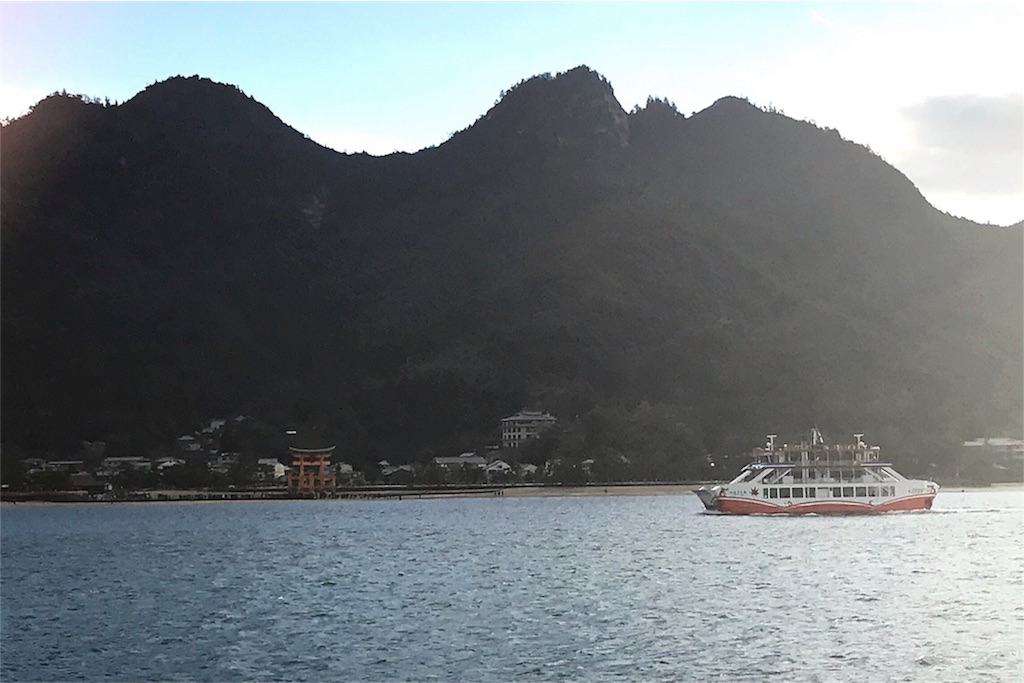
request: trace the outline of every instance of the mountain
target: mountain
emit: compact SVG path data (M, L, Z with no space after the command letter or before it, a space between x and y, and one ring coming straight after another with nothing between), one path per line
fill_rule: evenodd
M559 416L562 429L553 447L565 454L627 455L653 476L695 475L706 455L746 450L765 433L821 427L836 436L864 430L913 468L945 459L958 438L1022 433L1023 227L981 226L931 208L909 180L867 149L828 131L729 97L688 118L660 99L627 114L604 77L583 67L520 82L476 122L433 149L384 157L340 154L315 144L237 88L197 77L168 79L115 107L55 94L3 128L0 155L2 238L2 427L4 443L32 451L61 450L77 440L129 434L140 447L172 438L210 416L245 413L275 424L317 425L348 461L413 458L493 440L498 419L527 405Z

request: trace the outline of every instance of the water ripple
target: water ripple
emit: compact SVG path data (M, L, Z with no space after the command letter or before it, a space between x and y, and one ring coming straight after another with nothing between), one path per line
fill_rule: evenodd
M2 530L2 651L0 680L322 681L612 681L1019 681L1022 677L1024 529L1019 494L986 492L939 496L933 513L863 517L736 517L704 515L693 496L321 502L4 509Z

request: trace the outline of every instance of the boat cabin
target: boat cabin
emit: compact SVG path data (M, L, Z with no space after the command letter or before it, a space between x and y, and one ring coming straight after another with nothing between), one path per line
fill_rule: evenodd
M883 498L897 495L897 482L906 480L890 464L880 461L880 450L878 446L869 447L862 440L863 434L856 434L856 443L828 445L824 443L819 430L814 428L809 443L774 445L775 435L769 435L766 447L754 449L753 459L729 485L760 483L760 487L751 487L750 493L765 498Z

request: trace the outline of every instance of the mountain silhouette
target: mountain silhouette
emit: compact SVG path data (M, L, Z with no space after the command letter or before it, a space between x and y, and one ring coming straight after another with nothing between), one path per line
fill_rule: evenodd
M4 442L29 451L60 451L79 440L129 434L140 446L171 440L209 416L249 414L276 424L315 424L349 461L401 461L493 440L498 419L528 405L558 416L563 453L625 454L652 476L697 476L710 454L745 450L764 433L821 427L828 433L868 432L914 468L943 459L959 438L1022 432L1022 226L986 227L934 210L905 176L867 149L828 130L728 97L687 118L662 99L626 114L605 78L581 66L563 74L536 76L513 86L491 110L438 147L383 157L341 154L312 142L237 88L200 78L170 78L113 107L54 94L2 129L2 426Z

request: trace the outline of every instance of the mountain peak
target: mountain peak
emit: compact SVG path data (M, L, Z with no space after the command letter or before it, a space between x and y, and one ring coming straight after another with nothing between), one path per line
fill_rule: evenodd
M760 109L745 98L734 96L725 96L720 98L697 114L712 114L716 117L733 117L761 113Z
M626 114L617 100L609 82L599 74L584 65L553 76L547 73L523 80L503 94L498 103L474 124L470 129L484 128L500 137L506 144L515 148L540 146L573 147L600 141L619 147L625 146L629 139L629 126Z
M247 101L258 104L238 87L234 85L218 82L208 78L195 75L187 77L178 75L154 83L140 92L132 101L138 100L153 103L159 102L202 101L211 102L218 101L223 103L232 101L236 103Z
M286 130L299 134L284 123L267 107L246 94L236 86L193 75L189 77L175 76L149 86L123 105L126 110L147 110L176 129L203 134L215 131L222 133L230 132L232 138L245 139L252 135L277 135Z

